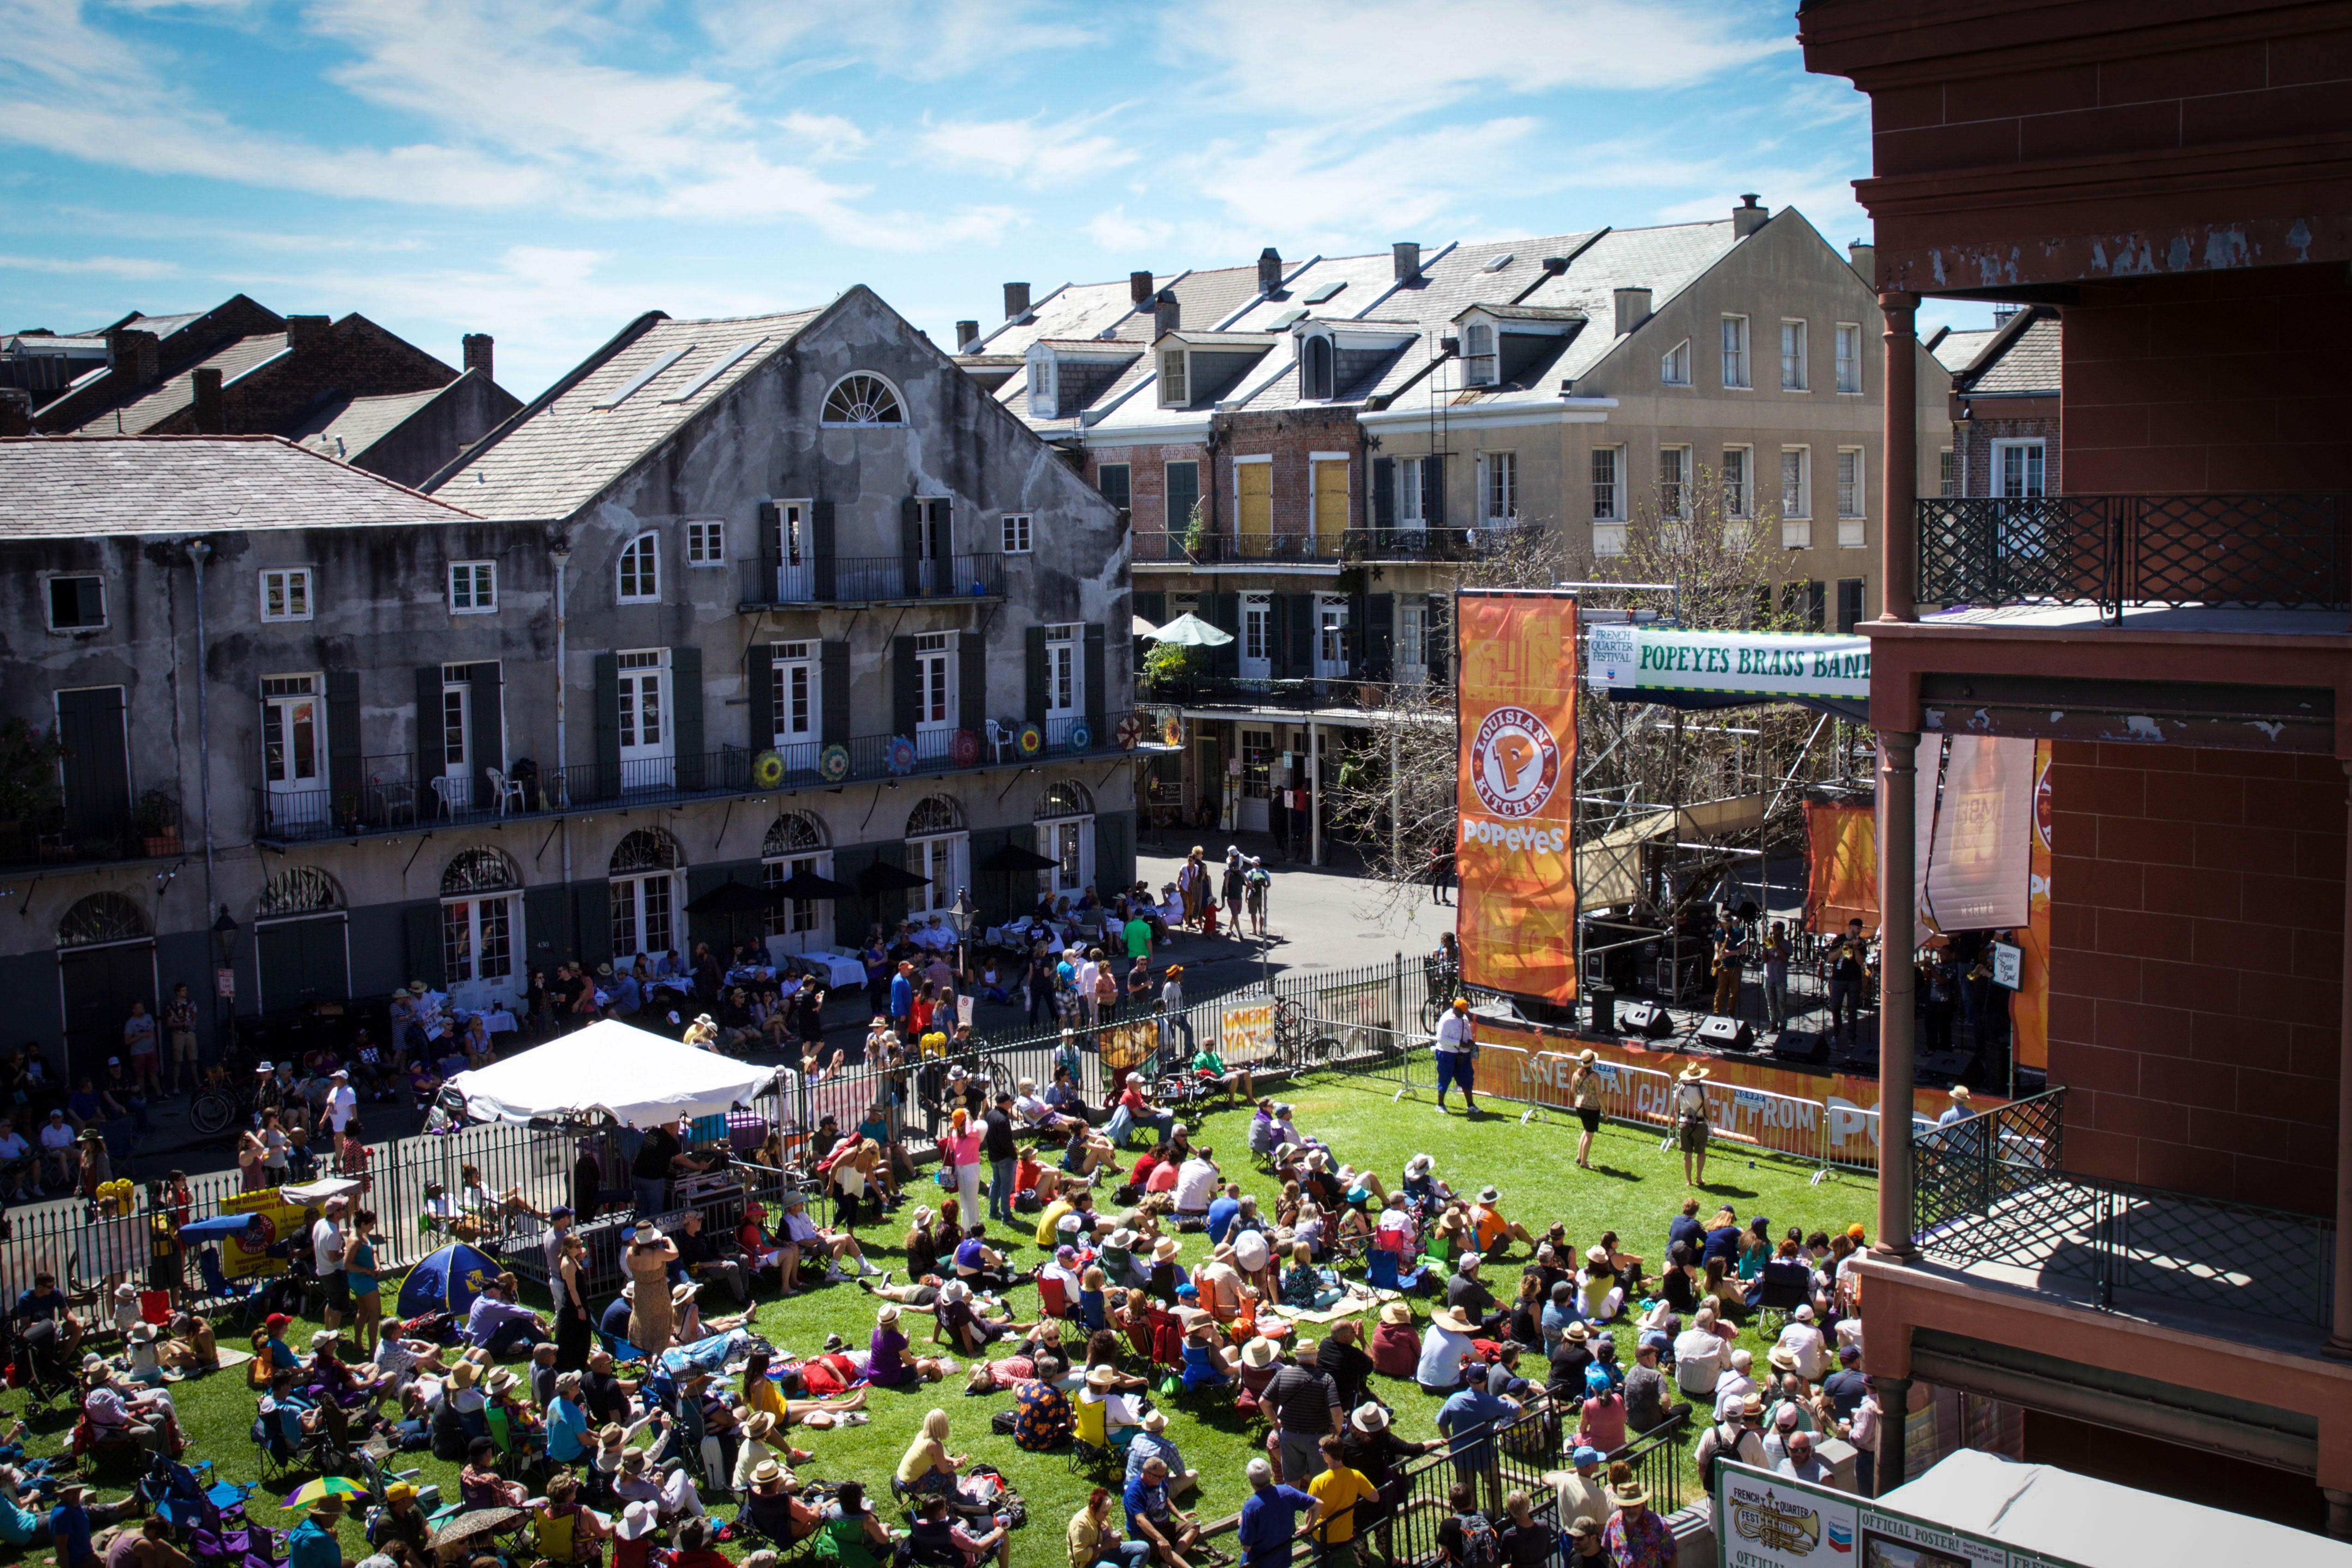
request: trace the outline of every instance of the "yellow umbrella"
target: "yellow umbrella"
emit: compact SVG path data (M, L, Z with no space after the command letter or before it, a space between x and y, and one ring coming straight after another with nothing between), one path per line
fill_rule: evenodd
M282 1506L289 1510L316 1504L331 1496L363 1498L368 1497L368 1490L362 1484L345 1478L330 1476L310 1481L287 1497Z

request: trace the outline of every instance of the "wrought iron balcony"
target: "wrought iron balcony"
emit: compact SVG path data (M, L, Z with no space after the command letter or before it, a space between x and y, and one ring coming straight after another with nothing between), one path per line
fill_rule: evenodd
M2344 535L2352 510L2344 493L2128 496L2125 495L1923 499L1916 503L1921 602L1987 608L2032 603L2095 605L2112 621L2128 605L2190 605L2304 609L2352 607L2352 546Z
M1342 676L1282 679L1221 677L1193 677L1142 682L1138 689L1138 703L1192 708L1228 708L1302 712L1334 709L1370 710L1385 706L1393 684Z
M2334 1224L2311 1215L2067 1172L2063 1158L2062 1088L1934 1129L1919 1128L1913 1150L1913 1241L1921 1253L1939 1262L2074 1298L2104 1310L2169 1302L2202 1310L2244 1314L2327 1330L2332 1314Z
M811 552L795 560L770 555L746 559L741 565L740 604L751 609L785 605L898 602L998 596L1003 593L1003 556L993 553L957 555L940 559L920 559L898 555L880 557L842 557Z
M1461 562L1488 558L1540 536L1545 531L1541 525L1512 522L1471 528L1376 527L1350 531L1344 542L1348 559L1370 562Z

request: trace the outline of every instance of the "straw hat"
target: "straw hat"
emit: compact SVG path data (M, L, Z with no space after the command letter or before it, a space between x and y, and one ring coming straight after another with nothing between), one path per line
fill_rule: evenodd
M1794 1350L1776 1343L1768 1353L1768 1362L1772 1368L1781 1373L1796 1373L1800 1368Z
M1425 1153L1417 1153L1409 1159L1404 1168L1404 1173L1407 1178L1415 1178L1428 1173L1433 1167L1433 1157Z
M1437 1309L1432 1313L1431 1320L1433 1326L1455 1333L1467 1334L1473 1331L1473 1325L1454 1308L1449 1306Z
M877 1323L884 1327L895 1326L899 1320L900 1313L898 1306L895 1303L885 1303L877 1313Z
M1739 1412L1743 1418L1752 1421L1760 1419L1763 1412L1763 1404L1760 1396L1755 1394L1749 1394L1742 1402Z
M605 1447L617 1446L625 1440L625 1430L616 1423L609 1423L598 1429L596 1436L599 1445Z
M1492 1205L1499 1203L1500 1197L1499 1190L1495 1185L1488 1185L1482 1188L1476 1200L1483 1205Z
M1591 1331L1585 1322L1579 1321L1570 1323L1563 1331L1565 1337L1580 1342L1590 1341Z
M489 1378L488 1386L492 1393L502 1394L516 1387L520 1380L510 1371L502 1368L494 1372Z
M1402 1325L1408 1325L1412 1321L1412 1310L1409 1305L1402 1300L1392 1300L1383 1304L1380 1310L1380 1319L1383 1323Z
M637 1227L634 1244L640 1246L651 1246L657 1245L665 1239L664 1234L656 1225L647 1223Z
M1181 1251L1181 1246L1173 1236L1163 1236L1154 1247L1152 1258L1155 1263L1173 1260Z
M1585 1260L1590 1264L1599 1266L1610 1264L1611 1258L1608 1250L1598 1243L1588 1248Z
M1685 1082L1703 1080L1712 1076L1710 1069L1704 1065L1694 1063L1684 1070L1678 1077L1678 1081Z
M658 1515L652 1502L641 1501L629 1503L615 1528L616 1534L623 1540L634 1541L642 1539L653 1533L658 1523Z
M620 1457L620 1468L633 1475L641 1473L646 1467L647 1456L644 1449L629 1449Z
M1368 1401L1352 1413L1349 1420L1358 1431L1369 1435L1386 1430L1389 1425L1388 1414L1381 1406Z
M1141 1427L1145 1432L1156 1434L1165 1430L1167 1421L1164 1413L1156 1407L1145 1413L1140 1424Z
M1649 1500L1646 1491L1637 1481L1612 1489L1619 1507L1646 1506Z
M1086 1375L1086 1382L1088 1388L1099 1392L1107 1392L1116 1387L1118 1375L1109 1367L1097 1366L1089 1370Z
M745 1424L744 1430L746 1436L754 1440L763 1440L775 1430L775 1417L772 1412L761 1411L752 1415Z
M468 1361L460 1361L449 1374L451 1383L459 1390L470 1389L479 1377L480 1370L478 1364Z
M1277 1350L1273 1342L1263 1337L1256 1337L1244 1343L1241 1352L1241 1359L1244 1364L1255 1370L1262 1370L1274 1364Z
M780 1484L783 1478L782 1468L773 1458L761 1461L754 1469L751 1479L755 1485L772 1485Z
M672 1293L672 1306L682 1306L695 1300L701 1288L699 1282L689 1280L674 1287Z

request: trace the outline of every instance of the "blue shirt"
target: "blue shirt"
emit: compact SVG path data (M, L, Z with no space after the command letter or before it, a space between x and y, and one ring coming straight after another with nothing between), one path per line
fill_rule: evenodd
M1226 1234L1240 1208L1239 1199L1222 1195L1213 1201L1207 1211L1207 1230L1213 1245L1221 1245L1226 1240Z
M1726 1226L1707 1232L1699 1261L1702 1267L1707 1259L1721 1257L1728 1266L1736 1261L1746 1233L1738 1227Z
M60 1502L51 1510L48 1527L51 1537L63 1537L65 1543L58 1555L58 1568L69 1568L92 1555L90 1521L88 1513L79 1506Z
M27 1321L56 1319L67 1307L67 1299L63 1293L53 1289L44 1296L29 1289L20 1295L10 1314L10 1318Z
M890 984L889 997L889 1012L893 1017L905 1017L910 1013L913 997L913 987L909 978L904 972L895 975Z
M549 1455L555 1461L567 1462L579 1458L584 1449L583 1438L587 1430L586 1415L580 1404L558 1396L547 1408L545 1424Z
M1671 1223L1667 1237L1668 1257L1675 1242L1687 1242L1691 1258L1694 1262L1703 1262L1706 1244L1706 1230L1703 1223L1695 1216L1677 1215Z
M1450 1395L1440 1408L1436 1420L1437 1427L1453 1438L1450 1453L1457 1466L1484 1466L1493 1463L1492 1427L1499 1421L1507 1421L1517 1412L1509 1403L1475 1384L1465 1387Z
M44 1541L41 1518L9 1500L0 1497L0 1543L16 1546L26 1546Z
M598 1326L601 1332L625 1342L629 1332L630 1302L625 1298L616 1297L601 1314Z
M315 1518L306 1517L291 1532L288 1540L288 1568L341 1568L343 1558L339 1541L335 1533L320 1526Z
M633 1013L638 1010L641 1005L640 990L632 973L619 976L611 990L614 1006L619 1011Z
M1139 1473L1129 1479L1124 1489L1123 1500L1130 1534L1140 1534L1137 1521L1143 1519L1157 1521L1166 1519L1169 1510L1165 1482L1156 1485L1148 1483Z
M1289 1562L1299 1513L1318 1507L1311 1494L1286 1484L1258 1488L1240 1510L1237 1535L1244 1568L1259 1568Z

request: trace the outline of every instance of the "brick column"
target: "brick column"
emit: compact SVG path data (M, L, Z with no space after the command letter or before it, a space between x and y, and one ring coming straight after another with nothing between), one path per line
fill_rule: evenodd
M2335 1179L2336 1238L2332 1320L2326 1352L2332 1357L2352 1359L2352 836L2347 836L2346 890L2345 965L2340 981L2340 1024L2338 1084L2338 1129ZM2347 799L2347 825L2352 825L2352 799ZM2352 775L2352 760L2342 764L2347 775Z
M1915 620L1918 587L1916 509L1917 472L1916 352L1916 311L1919 297L1911 293L1885 292L1879 296L1884 317L1881 561L1881 619L1898 621Z
M1913 1183L1911 1116L1914 1087L1915 975L1912 961L1915 933L1916 752L1921 738L1916 732L1882 731L1878 734L1877 834L1881 928L1879 1192L1875 1254L1891 1261L1905 1262L1916 1256L1911 1238Z

